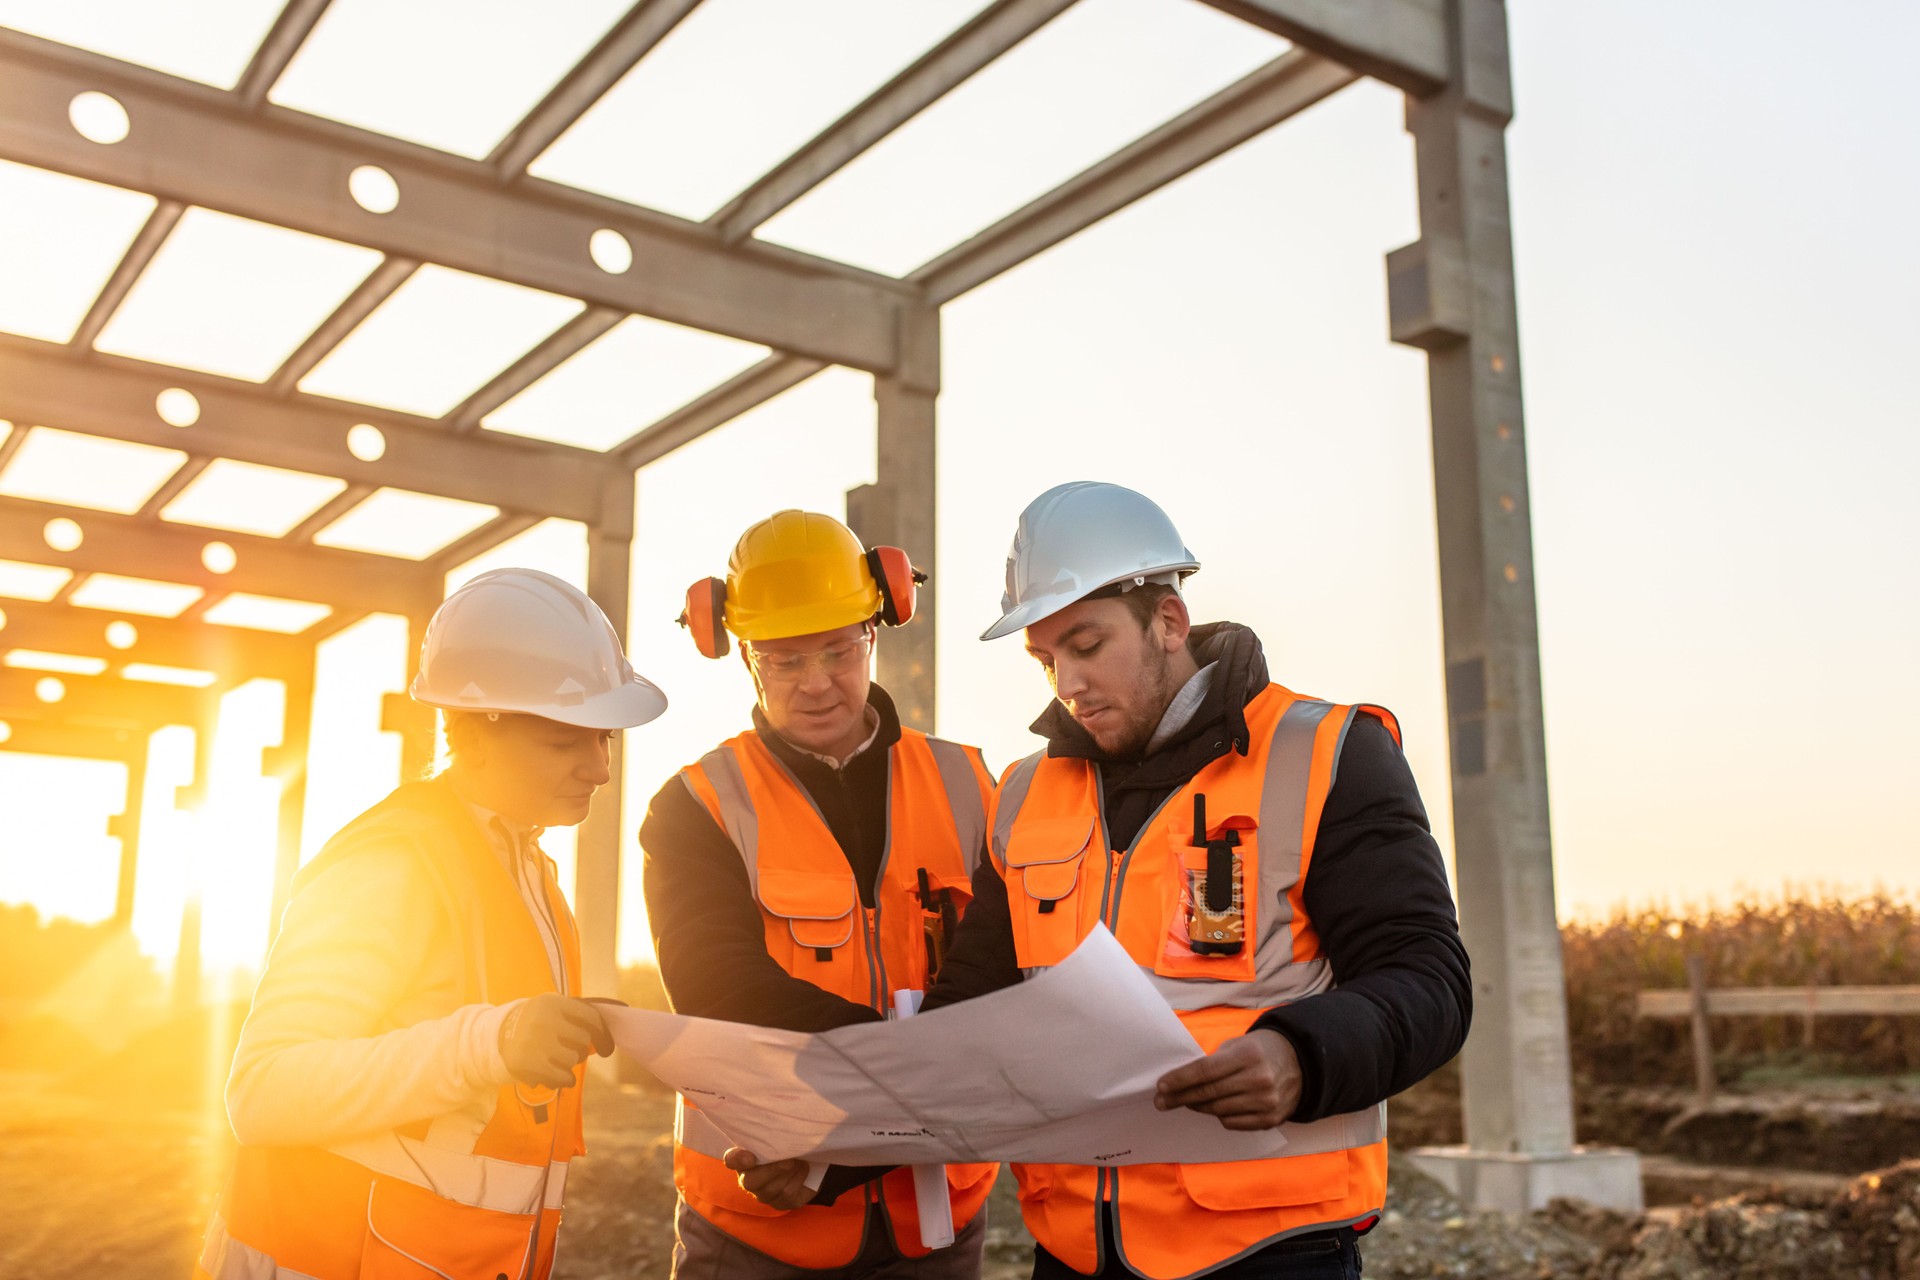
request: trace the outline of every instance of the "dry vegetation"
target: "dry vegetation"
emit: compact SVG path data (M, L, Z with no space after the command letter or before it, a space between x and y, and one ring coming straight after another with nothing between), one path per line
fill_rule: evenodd
M1882 893L1858 898L1808 896L1678 912L1664 908L1623 911L1602 922L1568 924L1562 928L1573 1058L1593 1080L1610 1083L1680 1083L1692 1079L1688 1027L1683 1021L1638 1021L1634 1016L1634 997L1640 989L1685 988L1687 956L1703 957L1707 986L1920 985L1920 903ZM1885 1075L1920 1072L1920 1019L1860 1017L1811 1019L1797 1017L1716 1019L1713 1028L1717 1060L1729 1075L1762 1064L1799 1067L1811 1073Z

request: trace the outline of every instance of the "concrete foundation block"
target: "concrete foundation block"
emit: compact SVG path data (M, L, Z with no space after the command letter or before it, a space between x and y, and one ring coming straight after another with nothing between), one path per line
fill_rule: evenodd
M1554 1198L1567 1197L1621 1212L1636 1213L1644 1207L1640 1163L1637 1153L1627 1148L1583 1146L1564 1153L1524 1154L1477 1151L1464 1146L1414 1148L1403 1154L1422 1173L1437 1180L1468 1208L1521 1214L1544 1208Z

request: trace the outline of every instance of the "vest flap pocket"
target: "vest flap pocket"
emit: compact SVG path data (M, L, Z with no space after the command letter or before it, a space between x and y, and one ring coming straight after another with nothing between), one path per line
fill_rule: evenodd
M1009 867L1030 868L1037 865L1075 862L1086 850L1092 838L1095 822L1089 817L1036 818L1017 821L1009 835L1006 862Z
M1057 901L1067 897L1074 889L1082 860L1092 840L1094 821L1086 817L1036 819L1018 822L1010 834L1006 859L1009 870L1020 869L1020 882L1029 898L1045 901Z
M525 1272L535 1215L488 1210L442 1198L425 1189L390 1178L375 1177L367 1204L367 1233L358 1274L365 1280L420 1280L436 1276L519 1276Z
M758 898L767 910L774 915L795 920L830 921L838 923L853 912L857 903L856 888L850 871L820 872L786 868L761 867L758 878Z
M1045 901L1056 901L1065 897L1073 891L1081 862L1077 859L1071 862L1030 865L1022 870L1022 882L1029 897Z
M1175 1166L1181 1183L1189 1198L1205 1209L1221 1211L1261 1209L1287 1205L1305 1205L1345 1199L1349 1189L1349 1156L1344 1150L1256 1161L1191 1163Z

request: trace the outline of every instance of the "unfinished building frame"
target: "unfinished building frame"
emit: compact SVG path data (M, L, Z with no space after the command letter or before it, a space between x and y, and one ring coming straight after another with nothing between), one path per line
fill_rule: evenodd
M0 159L152 195L158 204L68 343L0 336L0 416L22 425L0 447L0 464L38 425L187 452L189 462L136 512L119 516L0 496L0 558L70 571L40 604L8 604L0 646L117 659L97 620L67 602L90 573L190 584L205 594L176 620L141 619L141 654L216 674L207 690L158 690L109 675L75 678L69 698L48 705L10 671L0 677L0 710L15 749L124 761L131 779L119 916L130 915L142 747L155 728L183 722L205 743L217 694L250 677L284 681L289 709L282 742L265 764L284 781L275 913L297 862L315 643L370 612L406 617L415 647L449 569L550 516L588 529L588 589L625 634L636 470L835 364L871 373L877 410L877 482L848 493L849 520L865 540L906 546L924 568L935 567L935 423L942 305L1364 77L1403 91L1416 152L1421 239L1388 255L1391 338L1428 353L1458 881L1464 930L1474 957L1476 1021L1465 1059L1467 1150L1441 1171L1472 1198L1511 1204L1569 1189L1621 1203L1627 1194L1594 1184L1618 1173L1540 1174L1575 1164L1561 968L1554 912L1536 618L1504 137L1511 110L1506 13L1502 0L1208 0L1214 7L1290 40L1285 54L899 279L756 240L754 230L1071 6L1072 0L996 0L705 220L696 223L528 176L527 167L694 9L698 0L640 0L484 160L456 156L268 103L268 93L326 9L327 0L291 0L234 88L226 91L14 32L0 32ZM377 250L384 259L268 380L257 384L104 354L93 343L189 208L209 209ZM344 403L299 391L296 384L426 263L576 298L585 309L437 420ZM767 358L604 452L478 431L480 419L632 314L765 345ZM204 536L158 519L159 507L219 458L306 471L346 482L340 495L282 538L224 535L232 564L208 567ZM314 530L383 486L484 504L499 514L436 555L416 561L315 545ZM613 787L581 830L576 890L590 988L613 990L622 815ZM933 727L936 629L929 622L880 650L880 673L910 725ZM322 602L329 615L294 636L238 632L199 620L214 602L233 591ZM131 122L125 137L104 145L77 132L69 105L87 92L112 96ZM409 770L430 758L432 724L421 708L393 695L384 726L400 733ZM386 172L400 198L382 212L349 198L350 176L369 165ZM190 392L198 417L186 430L161 420L158 396ZM77 522L86 536L71 551L50 547L45 529L57 517ZM611 234L629 250L624 270L599 266L589 244ZM357 456L349 432L378 429L378 456Z

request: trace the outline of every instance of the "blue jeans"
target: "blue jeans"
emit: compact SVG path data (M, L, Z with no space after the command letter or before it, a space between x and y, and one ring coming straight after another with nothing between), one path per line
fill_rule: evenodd
M1358 1280L1362 1273L1356 1232L1346 1227L1283 1240L1207 1273L1204 1280ZM1121 1280L1138 1275L1120 1263L1109 1213L1102 1209L1101 1222L1103 1268L1094 1274L1104 1280ZM1085 1280L1084 1273L1077 1272L1036 1244L1032 1280Z

